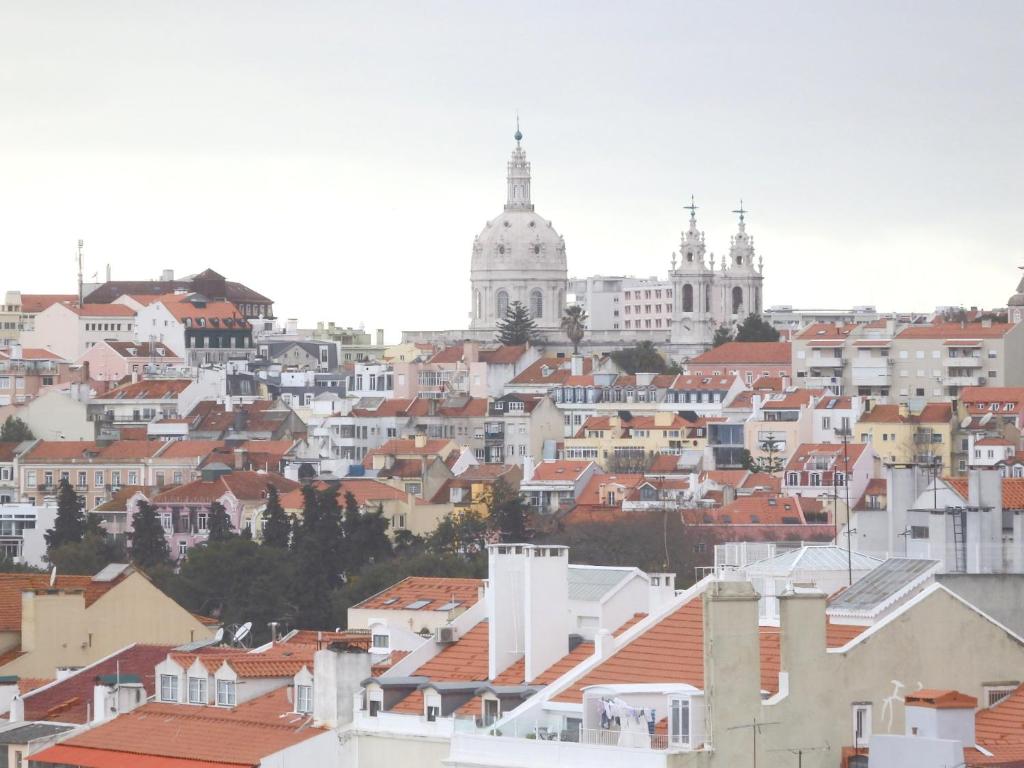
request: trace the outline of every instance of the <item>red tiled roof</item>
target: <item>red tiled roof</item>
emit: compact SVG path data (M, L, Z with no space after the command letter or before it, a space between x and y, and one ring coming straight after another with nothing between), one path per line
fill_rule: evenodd
M201 318L205 319L209 327L216 328L225 320L232 320L231 324L223 327L248 328L249 324L233 303L225 300L206 300L201 307L193 304L191 300L197 295L183 293L179 294L166 294L158 299L177 321L188 319L195 320ZM216 324L209 321L218 320Z
M722 376L678 375L674 379L669 388L676 391L718 391L730 389L738 378L732 375Z
M72 765L81 768L237 768L242 764L155 756L109 750L71 746L62 743L50 747L31 756L32 763L63 766Z
M919 413L901 413L900 406L895 404L877 404L868 412L861 416L860 423L943 423L950 422L953 416L952 405L946 402L926 403Z
M1005 509L1024 509L1024 478L1002 478L1002 504ZM947 477L943 480L953 491L966 500L968 496L968 479L964 477Z
M831 323L820 322L818 323L813 323L798 333L795 338L804 341L811 341L825 339L846 339L857 326L854 324L836 325Z
M16 449L19 443L15 442L0 442L0 462L6 463L13 461L16 454Z
M181 440L168 443L158 458L163 459L171 459L204 458L216 450L225 448L226 442L218 440Z
M605 487L606 495L610 486L622 486L623 490L618 493L618 504L612 506L620 507L627 491L635 488L646 480L643 474L623 474L595 473L591 477L577 499L578 505L589 505L604 506L606 502L606 496L601 496L601 489Z
M962 324L958 322L936 322L938 323L911 325L896 335L898 339L952 339L961 340L1001 338L1014 328L1014 324L1004 323L997 323L985 324L978 322Z
M763 410L790 410L797 409L804 405L809 405L816 399L820 392L816 390L799 389L795 389L778 395L773 395L764 401L763 406Z
M122 386L105 393L102 397L96 398L96 402L112 400L130 400L134 399L159 400L175 399L193 382L188 379L148 379Z
M21 311L26 314L37 314L55 303L61 303L70 304L77 301L77 295L72 294L68 295L62 294L21 294Z
M431 602L419 610L430 610L453 600L462 603L461 607L467 608L477 602L483 580L463 578L428 577L411 576L404 579L357 604L353 608L380 610L401 610L416 600L427 600Z
M510 383L514 385L549 385L553 387L565 383L571 375L571 362L568 358L542 357L534 362L513 379ZM594 361L592 357L584 357L582 361L582 371L585 376L593 373Z
M634 415L628 420L615 416L589 416L577 432L576 437L586 437L586 430L605 430L612 429L611 418L620 419L619 428L627 431L635 429L656 430L678 430L695 426L695 423L688 420L677 414L671 414L671 419L666 423L658 423L658 417L654 415Z
M338 499L343 502L345 494L351 492L360 506L388 500L394 500L407 501L408 497L406 492L373 478L345 478L338 486ZM281 495L280 501L283 509L302 509L304 502L301 486ZM319 490L323 490L330 486L325 482L316 482L315 487Z
M70 310L81 317L135 317L136 311L130 307L122 304L87 304L80 307L75 304L63 304Z
M447 439L427 439L423 446L416 446L414 439L400 438L392 438L379 447L368 452L363 461L364 467L372 468L373 464L372 457L376 455L385 455L400 456L404 455L427 456L437 455L446 456L457 449L453 442ZM446 453L442 453L447 448L451 448Z
M430 659L417 669L414 675L427 677L434 681L484 681L488 679L488 623L482 620L451 645L446 645L442 651Z
M850 442L846 448L840 443L835 444L829 443L806 443L799 445L790 458L786 466L786 471L802 471L805 463L811 455L824 455L834 457L837 461L837 466L844 466L844 450L848 456L850 467L854 467L867 447L867 444Z
M326 731L309 726L309 716L293 714L293 706L288 700L289 688L285 686L230 709L222 707L151 703L65 741L61 746L106 750L135 756L145 755L255 767L267 756Z
M992 753L995 758L1024 760L1024 685L1021 685L1012 693L993 706L977 712L975 718L975 742Z
M172 646L148 645L132 645L117 653L43 689L39 689L26 693L22 691L26 720L40 720L82 724L87 723L93 702L95 678L102 675L138 675L148 696L155 693L155 666L166 658Z
M225 493L230 492L241 501L256 501L264 499L269 485L273 485L282 493L286 493L299 487L299 483L272 472L232 471L211 481L199 480L166 490L154 496L151 501L155 504L180 503L209 503L222 497Z
M58 573L54 587L50 587L50 573L2 573L0 577L0 631L21 632L22 608L22 592L37 590L84 590L85 606L89 606L126 578L124 574L111 582L96 582L89 576L62 575Z
M789 525L806 523L802 507L808 500L774 495L752 495L739 497L729 504L719 508L683 510L684 519L691 525Z
M124 358L151 357L158 357L166 359L181 359L172 349L162 342L139 342L117 341L103 342Z
M37 360L64 361L62 357L50 350L37 348L22 348L18 359L25 360ZM11 348L0 349L0 358L7 359L11 359Z
M526 352L528 348L526 345L503 345L491 350L482 350L479 355L481 361L491 364L512 364L518 361Z
M533 476L530 482L542 482L565 481L577 479L594 462L582 460L553 460L540 462L535 466Z
M789 365L791 361L791 344L787 342L744 342L732 341L713 348L689 360L689 364L713 364L720 363L741 364L748 363L752 364Z

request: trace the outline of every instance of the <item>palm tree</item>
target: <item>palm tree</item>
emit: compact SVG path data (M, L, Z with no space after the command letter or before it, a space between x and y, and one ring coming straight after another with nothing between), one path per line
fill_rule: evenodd
M586 323L588 317L583 307L579 305L573 305L566 308L565 312L561 319L561 328L574 346L573 354L578 354L578 345L585 335Z

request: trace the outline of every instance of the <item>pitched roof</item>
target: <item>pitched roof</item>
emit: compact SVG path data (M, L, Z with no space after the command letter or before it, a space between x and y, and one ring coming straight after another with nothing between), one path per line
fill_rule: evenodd
M480 621L454 643L446 646L436 655L419 667L414 674L430 678L433 682L458 681L483 681L488 679L488 621Z
M574 481L594 462L582 460L552 460L540 462L536 465L530 483L541 482Z
M832 597L829 602L829 611L837 613L854 613L871 615L929 576L939 565L938 561L921 559L901 558L889 558L847 588Z
M17 454L16 450L20 443L7 441L9 442L0 442L0 462L12 462Z
M80 307L76 304L61 304L68 309L81 317L135 317L136 311L127 305L119 304L85 304Z
M678 375L673 380L669 388L678 391L718 391L730 389L738 378L732 375L722 376Z
M146 379L137 382L124 385L109 391L94 400L98 401L142 399L149 400L158 400L175 399L193 382L188 379Z
M142 357L158 357L176 359L181 359L172 349L162 342L102 341L124 358Z
M571 375L571 362L568 358L548 357L542 357L534 362L509 382L513 385L549 385L553 387L565 383ZM583 375L588 375L593 372L594 360L590 357L583 357L582 366Z
M151 501L155 504L178 503L209 503L220 498L229 492L242 501L256 501L265 499L268 485L273 485L283 494L300 487L298 483L273 472L234 471L218 477L213 481L199 480L166 490L154 496Z
M96 677L103 675L134 675L140 678L147 695L155 694L155 666L163 660L171 650L171 646L147 645L130 645L120 651L80 670L69 676L23 695L25 720L36 720L83 724L88 722L93 702L93 694Z
M159 300L176 320L183 321L187 319L191 321L202 319L211 327L232 327L241 329L248 328L249 324L233 303L225 300L210 300L195 294L170 294L162 296Z
M169 442L158 458L163 459L197 459L204 458L217 450L224 449L226 442L219 440L187 440Z
M346 478L337 484L337 495L340 501L344 499L345 494L351 492L360 506L380 501L393 500L407 501L408 496L405 491L372 478ZM288 509L301 509L304 503L304 499L301 486L280 495L281 508ZM319 490L323 490L331 485L326 482L318 482L313 485Z
M288 700L289 687L285 686L232 708L158 703L151 703L65 741L59 746L126 753L132 756L145 755L255 767L265 757L326 731L310 726L310 716L292 713L293 707ZM33 760L46 759L53 748L32 756Z
M689 524L698 525L787 525L806 524L805 508L809 502L814 503L812 499L771 495L754 494L749 496L740 496L730 503L719 508L682 510L684 518Z
M867 448L867 444L850 442L845 448L841 443L804 443L798 446L787 463L785 471L802 471L805 463L812 455L822 455L836 458L836 466L843 466L845 462L845 457L848 456L850 468L854 466Z
M846 324L838 325L831 323L821 322L811 324L796 334L795 338L804 341L811 341L824 339L837 340L845 339L857 326L854 324Z
M938 322L934 323L910 325L896 335L898 339L953 339L960 340L1001 338L1014 328L1014 324L1006 323L987 323L975 322L963 324L956 322Z
M50 586L51 575L46 573L1 573L0 578L0 631L20 632L22 616L22 592L39 590L48 591L52 589L74 591L83 590L85 599L85 606L88 607L127 577L127 572L111 581L96 581L90 576L64 575L58 573L54 586Z
M482 580L466 578L426 577L409 576L357 604L353 608L380 610L405 610L411 604L421 601L428 601L417 609L423 611L432 610L452 601L461 603L461 607L469 607L478 601Z
M1005 509L1024 509L1024 478L1002 478L1002 504ZM966 501L968 498L968 477L947 477L942 480L958 495Z
M689 364L709 364L724 363L737 364L750 363L754 364L789 365L791 361L791 344L787 342L747 342L731 341L709 350L689 360Z
M1013 759L1024 760L1024 704L1024 683L1009 695L993 706L977 712L975 718L975 742L1000 759Z
M28 314L37 314L55 303L63 303L68 304L76 302L78 297L74 294L21 294L21 312Z
M953 416L952 405L947 402L927 403L918 413L903 412L898 404L878 404L861 416L859 423L946 423L951 421Z

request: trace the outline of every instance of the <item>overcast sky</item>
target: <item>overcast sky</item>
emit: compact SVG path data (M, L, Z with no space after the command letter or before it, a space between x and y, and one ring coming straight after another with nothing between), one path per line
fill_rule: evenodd
M1024 2L575 2L386 2L97 0L0 0L0 291L74 292L74 242L86 240L86 274L112 269L115 279L151 279L168 267L183 275L211 267L274 298L279 316L386 328L391 339L402 329L467 327L472 239L504 203L504 176L518 109L533 170L533 202L565 238L571 274L665 275L693 193L710 251L725 253L740 196L766 272L765 303L812 307L874 304L885 309L926 309L941 304L1002 305L1020 278L1024 118Z

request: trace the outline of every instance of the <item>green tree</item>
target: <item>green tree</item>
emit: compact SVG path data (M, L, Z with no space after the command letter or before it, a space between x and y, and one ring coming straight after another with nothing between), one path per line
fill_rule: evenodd
M774 476L784 470L785 462L782 452L782 440L776 437L772 432L759 441L759 448L763 455L754 459L748 451L743 458L743 467L753 473L762 473Z
M739 325L734 340L744 342L777 342L780 337L779 331L757 314L751 313Z
M498 321L497 328L498 332L496 338L498 342L504 345L521 345L536 341L538 337L536 325L528 310L521 302L515 301L508 306L504 317Z
M222 542L237 535L233 528L230 518L224 506L218 501L213 501L210 506L208 517L208 542Z
M264 524L262 541L264 545L281 549L288 549L291 531L291 520L281 506L278 492L275 486L271 484L268 488L267 503L263 513Z
M166 585L167 592L188 609L196 612L215 616L225 624L239 624L252 620L255 644L269 640L268 622L276 621L293 624L296 614L296 608L291 598L291 589L295 580L293 564L287 551L274 547L265 547L236 535L226 540L213 542L192 549L176 575Z
M341 585L345 565L343 561L344 543L341 511L337 501L338 485L330 485L320 491L308 486L303 488L304 502L303 519L295 528L292 551L296 576L292 584L292 599L296 606L296 625L302 628L322 628L330 623L330 598L333 591Z
M21 418L12 415L7 417L0 429L0 442L21 442L34 439L34 435L29 427Z
M147 501L143 500L138 503L138 507L132 518L132 531L129 535L131 542L131 554L133 562L144 569L168 564L171 558L166 536L154 506Z
M122 545L111 540L106 534L102 526L90 526L80 542L69 542L49 550L47 554L47 561L58 568L59 573L86 575L94 575L111 563L123 562L127 561L127 555ZM91 523L94 516L90 516Z
M483 551L488 541L489 533L488 519L472 508L456 513L448 513L427 537L427 549L435 555L444 556L460 555L472 557Z
M382 507L378 505L377 509L370 511L361 510L357 500L351 492L346 492L344 498L343 530L345 542L345 574L350 574L368 563L375 562L391 557L393 552L391 542L387 535L388 521L384 516Z
M501 542L524 542L533 537L529 527L529 515L522 498L516 490L502 478L498 478L491 487L486 499L489 515L490 526Z
M630 375L638 372L649 373L664 373L668 371L669 366L666 360L658 351L652 341L643 341L635 346L611 352L611 358L615 365Z
M723 325L716 328L712 342L712 347L717 347L734 340L733 335L733 328L728 325Z
M400 529L395 532L393 544L393 552L396 557L403 558L411 557L419 554L423 552L426 546L426 540L422 537L413 533L407 529Z
M57 511L53 529L49 529L45 534L48 550L56 548L65 544L81 542L86 532L86 518L83 505L67 477L62 477L58 486Z
M573 345L573 354L577 354L579 344L582 340L585 334L586 328L587 314L582 306L577 305L567 307L561 319L561 328L569 340Z

